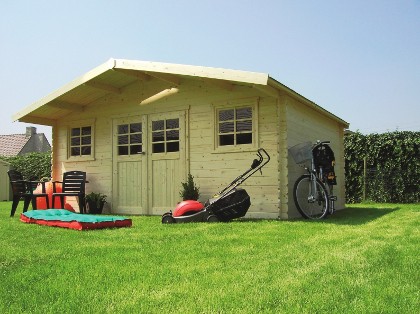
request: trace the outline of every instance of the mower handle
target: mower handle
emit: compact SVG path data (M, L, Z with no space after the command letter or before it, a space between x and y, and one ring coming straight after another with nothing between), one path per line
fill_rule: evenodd
M266 156L267 158L266 163L268 163L270 159L270 157L266 151L262 148L260 148L259 150L258 148L257 154L259 158L260 159L254 159L252 165L251 164L251 169L254 169L258 167L263 162L264 158L261 153L262 151Z
M270 161L270 157L268 153L262 148L258 148L257 153L258 159L254 159L252 164L250 168L241 175L237 177L234 181L231 182L228 186L218 193L218 195L224 195L228 193L235 188L241 184L258 170L262 173L261 169ZM266 158L264 158L263 154L264 154Z
M262 151L267 158L265 163L264 164L264 165L270 161L270 157L268 153L267 153L265 149L261 148L259 148L257 152L258 156L260 157L261 161L264 159L262 155L261 154Z

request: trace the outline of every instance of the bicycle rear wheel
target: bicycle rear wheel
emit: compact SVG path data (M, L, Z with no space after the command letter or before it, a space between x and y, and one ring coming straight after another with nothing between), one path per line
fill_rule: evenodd
M295 183L293 191L294 201L297 208L299 212L304 218L311 219L321 219L325 217L329 211L329 207L328 194L322 182L316 177L313 183L314 177L309 174L305 174L298 178Z

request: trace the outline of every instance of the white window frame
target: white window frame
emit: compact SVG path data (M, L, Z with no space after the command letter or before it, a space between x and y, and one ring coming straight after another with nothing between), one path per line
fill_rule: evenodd
M144 124L143 120L140 116L138 120L134 119L127 121L122 122L124 123L117 123L116 125L115 132L116 140L115 145L116 155L120 158L127 158L144 154L146 147L145 148L144 128ZM141 131L139 132L134 132L140 135L142 140L141 143L131 143L130 139L129 139L127 144L125 145L119 145L118 143L119 137L121 134L118 133L118 127L124 125L131 125L134 124L141 124ZM135 154L131 154L131 146L133 145L140 145L141 147L141 152L139 152ZM119 147L121 147L122 146L126 146L128 151L128 154L124 155L120 155L119 152ZM127 135L129 137L135 133L130 133L130 126L128 131L129 132L122 135Z
M214 104L214 126L213 130L214 146L214 151L217 153L241 151L250 151L255 150L258 146L258 106L259 100L256 96L252 98L238 99L234 100L226 101L222 103ZM249 106L252 110L252 143L248 144L219 145L219 111L223 110L244 108Z
M67 125L67 161L90 161L95 160L95 133L94 120L86 120L82 121L79 121L75 122L71 125ZM82 128L84 127L90 127L91 129L91 141L90 145L91 149L90 155L86 155L72 156L71 153L71 147L72 129L78 128Z

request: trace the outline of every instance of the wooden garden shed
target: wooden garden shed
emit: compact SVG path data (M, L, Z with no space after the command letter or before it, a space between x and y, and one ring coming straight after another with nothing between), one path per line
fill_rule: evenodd
M336 156L336 171L338 184L334 191L338 197L337 208L344 208L344 160L343 135L348 123L329 112L272 78L267 74L217 68L127 60L111 59L15 114L13 120L52 126L52 167L53 179L60 179L65 170L85 170L88 177L87 191L103 192L109 196L106 210L112 213L158 215L171 209L180 201L179 191L188 174L192 173L201 193L200 201L205 201L248 168L258 148L263 147L271 156L271 160L261 173L251 177L244 185L251 197L252 204L246 217L289 219L298 216L291 192L295 180L303 171L289 155L288 148L304 141L330 140Z

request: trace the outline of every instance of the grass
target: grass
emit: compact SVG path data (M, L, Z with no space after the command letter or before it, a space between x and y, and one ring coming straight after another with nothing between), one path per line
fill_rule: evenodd
M1 202L0 207L0 313L409 313L418 313L420 297L419 236L420 205L380 204L353 205L322 222L298 220L290 221L246 220L227 223L201 223L162 225L159 217L133 217L133 228L80 231L25 224L19 221L20 207L14 219L9 217L11 202Z

